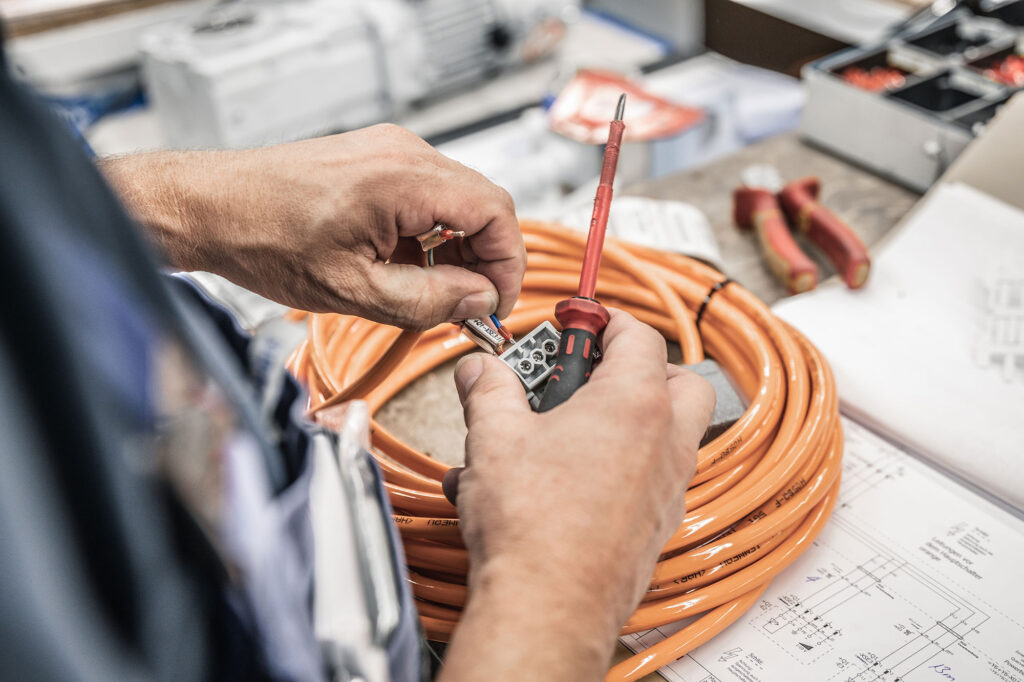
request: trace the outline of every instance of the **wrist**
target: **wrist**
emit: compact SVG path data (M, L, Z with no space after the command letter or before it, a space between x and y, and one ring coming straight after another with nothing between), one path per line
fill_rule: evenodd
M155 152L101 160L97 164L129 213L157 246L170 265L183 270L212 270L211 255L224 250L217 247L216 220L210 209L216 210L217 198L208 195L212 186L203 176L207 170L202 154L191 152Z
M483 561L472 568L469 579L469 597L446 663L446 680L475 679L468 666L487 661L488 679L540 679L591 680L604 678L622 620L617 596L606 594L568 565L557 566L540 558L502 558ZM481 657L479 646L493 648Z

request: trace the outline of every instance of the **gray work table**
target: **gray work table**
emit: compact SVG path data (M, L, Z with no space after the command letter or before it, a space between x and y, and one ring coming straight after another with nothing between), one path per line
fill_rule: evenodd
M822 202L848 223L870 247L891 229L916 202L918 195L802 143L795 134L787 134L758 143L701 168L641 183L626 190L623 194L689 202L703 211L709 220L722 252L725 273L769 304L785 296L787 292L774 278L762 258L755 234L737 231L732 220L732 192L743 169L752 163L768 163L775 166L786 180L814 174L822 180ZM466 432L452 377L453 362L444 365L413 383L378 412L377 419L397 437L446 463L461 463ZM823 279L835 272L818 251L802 243L805 250L820 267ZM629 653L620 643L615 656L616 661L628 657ZM655 681L662 678L652 675L643 679Z

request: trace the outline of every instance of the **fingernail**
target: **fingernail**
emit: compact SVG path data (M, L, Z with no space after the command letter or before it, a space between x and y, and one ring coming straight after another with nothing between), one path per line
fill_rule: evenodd
M478 354L471 354L460 359L455 368L455 376L456 386L459 393L460 399L464 401L469 392L483 371L483 362Z
M459 482L460 477L465 467L455 467L446 472L442 480L442 492L451 504L456 505L457 501Z
M498 302L496 295L492 292L478 292L467 296L460 301L455 308L452 314L452 321L459 322L472 318L480 318L488 316L496 310Z

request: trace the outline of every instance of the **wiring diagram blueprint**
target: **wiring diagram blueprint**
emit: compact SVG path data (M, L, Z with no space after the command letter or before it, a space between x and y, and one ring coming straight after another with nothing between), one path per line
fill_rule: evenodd
M659 672L670 682L771 682L777 680L804 680L818 682L972 682L981 680L1024 682L1024 562L1024 522L955 483L863 427L845 418L846 447L840 497L831 521L810 549L774 580L757 605L717 637ZM674 632L678 626L624 636L623 642L633 650L653 644Z

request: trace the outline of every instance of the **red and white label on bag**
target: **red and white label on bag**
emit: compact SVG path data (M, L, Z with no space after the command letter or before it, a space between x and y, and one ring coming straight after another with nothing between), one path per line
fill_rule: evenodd
M604 144L607 140L609 122L613 116L620 95L625 92L627 97L624 119L626 126L625 141L645 141L675 136L702 121L705 115L702 110L677 104L646 91L639 85L614 72L585 69L579 71L560 93L550 109L549 114L552 130L576 141L592 144Z

